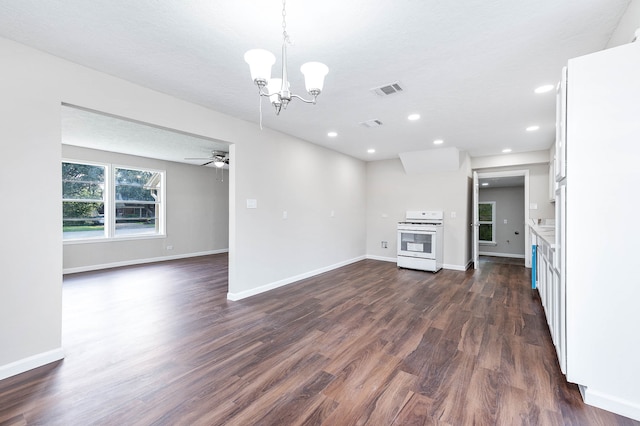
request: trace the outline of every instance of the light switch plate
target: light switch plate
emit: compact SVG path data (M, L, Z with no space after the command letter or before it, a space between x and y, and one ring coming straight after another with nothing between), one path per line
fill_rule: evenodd
M246 207L249 209L256 209L257 207L257 200L255 199L247 199L246 202Z

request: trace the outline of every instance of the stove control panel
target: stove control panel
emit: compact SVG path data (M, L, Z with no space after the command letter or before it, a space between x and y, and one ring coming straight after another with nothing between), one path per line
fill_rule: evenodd
M406 221L417 220L425 221L428 220L436 220L441 221L444 217L443 211L406 211Z

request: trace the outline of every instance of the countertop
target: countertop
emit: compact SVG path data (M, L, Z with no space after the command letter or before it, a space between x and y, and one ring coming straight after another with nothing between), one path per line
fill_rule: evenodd
M555 226L545 225L538 225L532 220L530 220L528 225L535 234L543 240L549 245L553 248L555 248Z

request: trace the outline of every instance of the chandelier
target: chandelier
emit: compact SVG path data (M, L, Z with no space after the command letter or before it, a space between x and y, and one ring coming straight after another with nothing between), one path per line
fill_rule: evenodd
M325 77L329 70L325 64L318 62L308 62L302 65L300 69L304 76L306 90L313 99L305 99L291 92L287 71L287 44L291 44L286 28L286 0L282 1L282 17L283 40L282 45L282 69L281 78L271 78L271 69L277 58L269 51L262 49L253 49L246 52L244 58L250 67L251 78L258 88L260 98L268 96L278 116L282 108L286 109L289 102L295 98L307 103L315 104L318 96L322 91ZM260 104L260 121L262 121L261 102Z

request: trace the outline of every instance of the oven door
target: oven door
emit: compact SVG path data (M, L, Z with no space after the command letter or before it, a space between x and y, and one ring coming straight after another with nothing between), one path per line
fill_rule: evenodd
M420 230L398 229L398 240L397 244L398 250L398 256L417 257L431 259L435 259L435 253L436 235L435 231L429 230Z

